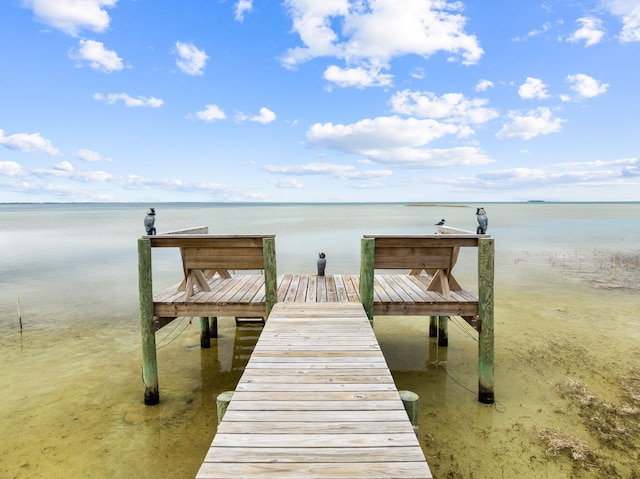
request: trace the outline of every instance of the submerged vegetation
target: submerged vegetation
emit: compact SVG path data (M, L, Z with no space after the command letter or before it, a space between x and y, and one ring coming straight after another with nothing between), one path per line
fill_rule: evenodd
M621 251L595 251L588 253L575 252L568 254L553 254L548 257L549 262L554 266L561 268L564 272L576 274L597 288L608 289L627 289L636 290L640 289L640 251L625 252Z
M534 436L545 444L547 453L552 456L569 455L577 468L584 468L594 472L618 477L620 464L616 464L608 458L608 453L614 451L618 453L623 452L629 457L631 462L630 469L625 477L640 478L640 471L635 465L640 459L640 395L640 368L632 368L627 376L623 377L621 404L614 404L600 398L579 381L571 379L557 386L560 397L569 401L569 407L575 410L589 434L589 439L595 445L589 446L587 442L577 437L549 427L534 427Z

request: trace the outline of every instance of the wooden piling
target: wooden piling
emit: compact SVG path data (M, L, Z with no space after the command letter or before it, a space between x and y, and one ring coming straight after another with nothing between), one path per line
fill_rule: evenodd
M216 399L217 415L217 420L219 426L225 414L229 404L233 396L234 391L226 391L219 394Z
M406 390L400 390L399 394L412 425L417 434L419 423L419 396L414 392Z
M494 242L493 238L479 238L478 249L478 314L480 321L478 355L479 401L486 404L494 404L494 393Z
M360 299L367 314L369 320L373 322L374 314L374 278L375 260L374 256L375 248L375 238L361 238L361 258L360 281L359 287L360 293Z
M263 243L264 272L265 276L265 297L266 315L264 319L267 319L273 307L278 302L277 293L277 274L276 261L275 238L271 237L266 237L262 239Z
M438 316L430 316L429 331L429 336L430 338L434 338L438 336Z
M159 403L159 396L158 375L154 321L151 252L151 241L146 238L139 238L138 243L139 297L142 347L142 379L144 387L144 405L154 405Z
M213 338L218 338L218 318L216 317L211 317L209 318L210 328L210 337Z
M438 346L448 347L448 324L449 316L438 316Z
M209 317L200 317L200 323L201 331L200 342L201 348L205 349L211 347L211 341Z

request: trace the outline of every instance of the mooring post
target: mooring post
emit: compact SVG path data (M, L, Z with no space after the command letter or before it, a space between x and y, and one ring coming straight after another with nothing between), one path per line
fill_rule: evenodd
M438 316L438 346L448 347L448 324L449 316Z
M268 317L273 307L277 302L277 275L276 262L275 237L265 237L263 240L263 248L265 283L265 296L266 312L265 321Z
M144 388L144 405L154 405L159 403L159 395L158 376L154 322L152 276L151 251L151 243L149 239L139 238L138 243L139 295L142 350L142 377Z
M200 340L201 348L211 348L210 333L210 325L208 317L200 317L200 321L201 333Z
M438 316L430 316L429 331L429 336L430 338L434 338L438 336Z
M219 394L216 399L217 415L218 426L221 423L235 391L226 391Z
M402 401L415 433L418 434L419 422L419 395L414 392L406 390L400 390L399 393Z
M494 242L493 238L479 238L478 247L478 313L480 322L478 356L479 402L487 404L494 404L494 393Z
M218 318L216 317L211 317L209 318L210 328L210 337L213 338L218 338Z
M361 238L361 260L360 283L360 298L369 320L373 322L374 316L374 296L373 292L374 286L374 277L375 261L374 257L375 247L375 238Z

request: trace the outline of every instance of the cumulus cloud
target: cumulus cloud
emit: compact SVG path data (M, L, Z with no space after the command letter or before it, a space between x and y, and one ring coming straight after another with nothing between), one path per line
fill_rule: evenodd
M637 0L602 0L602 5L613 15L619 17L622 23L622 29L619 36L620 41L624 43L640 41L640 2Z
M603 94L607 91L609 84L603 83L585 74L574 74L566 76L566 80L570 85L570 87L579 98L591 98Z
M203 75L205 67L209 58L204 50L200 50L194 45L177 41L175 45L178 57L176 61L176 64L183 73L194 76Z
M92 40L80 40L78 48L69 52L70 58L82 62L86 62L89 66L95 70L102 71L108 73L115 71L119 71L124 68L122 59L116 53L105 48L103 43Z
M289 49L281 59L284 66L291 68L316 57L333 57L345 60L345 68L335 66L325 72L325 78L341 86L383 86L389 84L391 76L380 72L387 69L390 60L395 57L412 54L428 57L440 52L447 53L467 64L477 63L483 53L476 37L465 32L466 20L461 13L462 3L439 0L404 0L400 9L396 0L378 0L374 2L349 2L345 0L336 0L320 2L313 0L286 0L285 4L293 21L293 30L298 33L303 45Z
M324 78L340 87L352 87L361 88L377 86L391 86L393 77L391 74L381 72L381 68L389 68L386 65L374 67L370 66L366 67L361 66L349 68L342 68L335 65L331 65L324 71Z
M76 157L81 160L87 162L100 162L102 161L109 162L113 159L104 157L99 153L86 149L81 149L76 152Z
M4 131L0 129L0 144L10 149L26 152L42 152L52 156L61 156L60 151L51 144L50 140L44 138L38 133L27 134L25 133L19 133L7 136L5 136Z
M600 19L593 17L585 17L579 18L576 22L582 25L580 28L570 36L568 37L568 41L573 42L585 41L585 46L591 46L599 43L604 35L604 31L602 27L602 22Z
M527 77L525 83L520 86L518 92L520 97L524 99L544 99L550 97L546 91L547 87L540 79L529 77Z
M218 106L214 104L207 104L204 110L199 111L192 115L188 115L187 119L188 118L194 118L209 122L217 120L221 120L226 118L225 112Z
M114 7L119 0L23 0L23 4L32 10L39 21L60 30L69 35L73 36L77 36L80 31L84 29L88 29L97 32L103 32L108 28L110 21L110 17L105 9Z
M478 83L475 88L476 91L479 92L485 91L492 87L494 87L494 83L489 80L483 79L478 82Z
M469 132L468 128L431 119L403 118L394 116L367 119L348 125L327 123L323 124L314 124L307 132L307 139L311 145L332 149L346 153L362 155L375 162L400 166L423 168L462 165L485 164L492 161L475 147L462 147L447 149L431 149L425 148L428 143L448 135L466 136Z
M540 107L535 110L531 110L526 114L522 115L517 112L509 112L510 122L504 125L500 131L495 136L500 139L511 138L520 138L525 140L529 140L537 136L560 132L562 129L562 125L566 120L558 118L554 118L551 109L544 107Z
M253 7L253 0L238 0L235 6L235 20L242 22L244 19L245 13L252 11Z
M163 105L163 100L152 97L149 98L140 96L135 98L125 93L115 93L104 95L100 93L95 93L93 96L94 99L109 104L114 104L119 101L121 101L128 107L146 107L157 108Z
M26 173L20 164L16 162L10 161L0 161L0 176L13 177L17 177L26 175Z
M268 108L263 107L259 111L259 115L249 115L240 112L236 116L237 121L249 121L261 123L266 124L273 122L276 118L276 114Z
M461 93L446 93L439 97L431 92L424 92L405 90L393 95L390 101L393 112L411 116L417 116L423 118L441 119L445 121L480 124L488 121L498 116L497 111L486 107L488 100L484 99L468 99Z
M310 163L308 164L281 166L267 165L264 168L265 171L276 174L302 176L317 175L322 175L331 176L338 179L343 179L356 180L388 177L393 173L389 170L358 170L354 167L350 165L342 165L326 163Z

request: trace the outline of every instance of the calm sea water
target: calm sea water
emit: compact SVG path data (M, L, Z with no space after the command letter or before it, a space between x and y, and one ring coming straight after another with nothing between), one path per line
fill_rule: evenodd
M327 253L327 273L358 273L362 234L430 234L441 217L451 226L475 231L475 206L485 206L496 247L496 407L479 406L475 399L475 334L462 324L451 322L449 349L439 348L428 338L427 318L376 318L375 329L399 387L421 392L421 443L436 477L496 477L510 470L522 477L570 477L561 474L592 474L565 457L546 457L544 444L535 438L535 426L562 423L571 434L595 442L570 414L570 406L554 392L556 383L568 377L578 377L613 402L620 399L622 377L635 365L640 367L637 344L640 335L636 271L608 271L610 258L621 254L630 259L640 251L640 204L499 204L476 205L332 204L72 204L0 205L0 341L2 406L0 456L0 477L154 477L194 477L215 432L215 394L234 387L243 369L238 345L253 341L260 331L236 329L232 320L221 319L221 337L210 350L200 350L197 322L182 318L158 333L161 404L152 408L142 406L137 297L137 238L144 234L143 219L148 206L156 206L158 232L203 225L213 234L276 234L278 272L314 273L318 251ZM154 252L154 280L158 286L178 281L180 274L177 252ZM464 252L459 260L457 277L466 285L475 286L475 257ZM625 478L634 471L627 454L610 452L605 456ZM478 451L477 458L462 450L465 446ZM567 410L566 417L558 418L557 407Z

